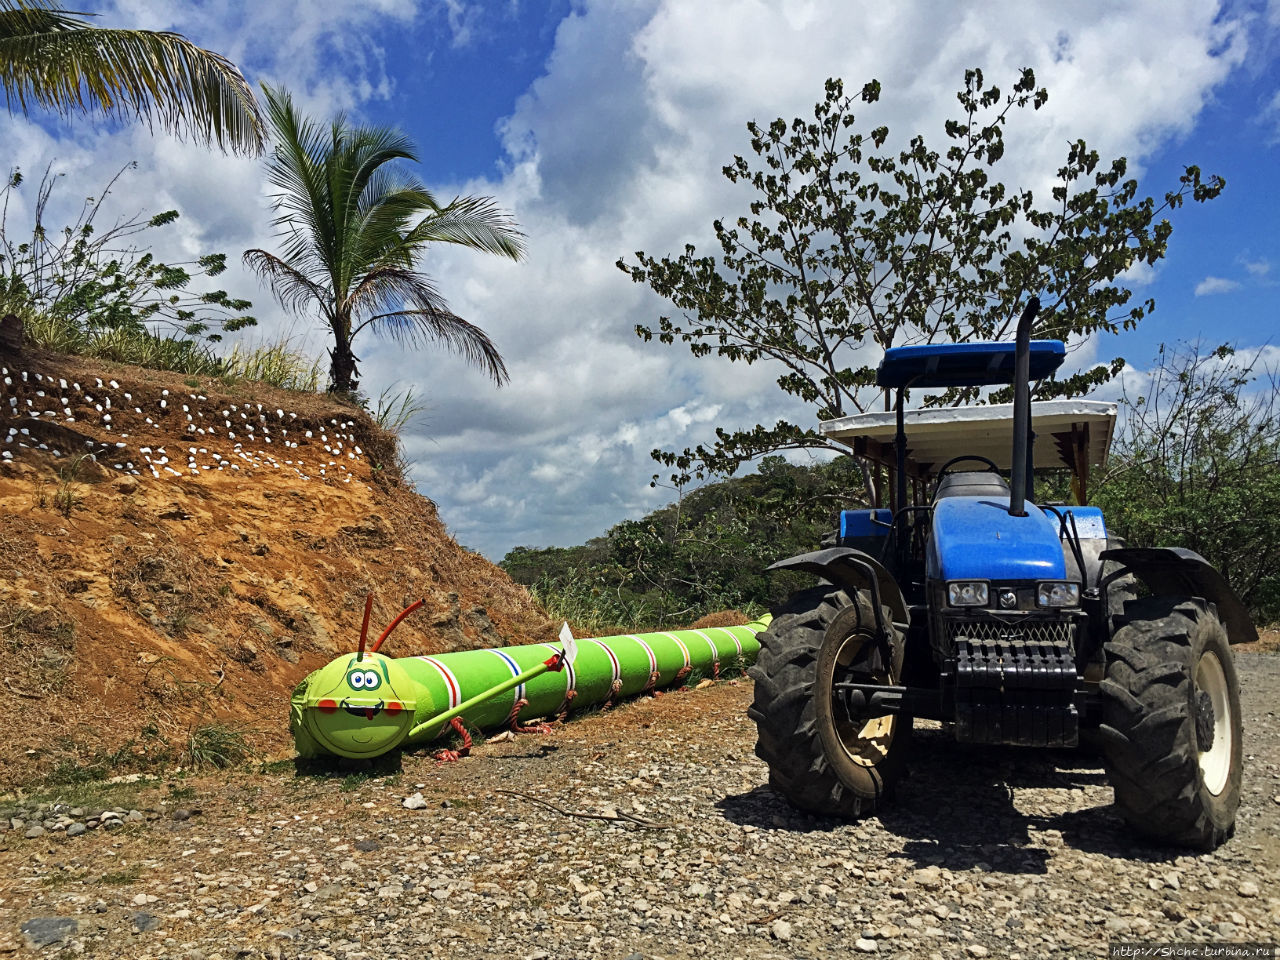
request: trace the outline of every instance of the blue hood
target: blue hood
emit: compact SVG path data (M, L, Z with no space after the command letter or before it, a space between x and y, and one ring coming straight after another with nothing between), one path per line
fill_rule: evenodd
M1028 516L1022 517L1010 516L1007 499L978 496L957 496L940 499L934 506L928 564L928 577L945 580L975 580L1010 581L1066 578L1066 567L1057 524L1032 504L1028 504Z

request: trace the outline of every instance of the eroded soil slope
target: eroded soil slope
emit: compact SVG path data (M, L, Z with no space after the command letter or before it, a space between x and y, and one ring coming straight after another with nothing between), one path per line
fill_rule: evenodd
M487 560L458 546L439 520L433 503L401 483L394 441L359 410L322 397L55 356L30 353L0 359L0 625L8 736L0 739L0 778L9 784L90 763L124 769L182 760L193 732L218 722L235 726L260 750L286 746L287 694L303 675L357 643L365 594L376 593L371 633L375 634L412 600L426 600L387 643L396 656L551 638L554 628L527 593Z

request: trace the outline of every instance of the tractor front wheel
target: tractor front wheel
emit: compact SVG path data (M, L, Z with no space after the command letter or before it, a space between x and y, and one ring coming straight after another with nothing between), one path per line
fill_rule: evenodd
M1156 596L1126 602L1111 641L1105 645L1106 675L1099 688L1103 698L1102 736L1106 766L1118 810L1136 831L1161 842L1211 851L1232 835L1241 792L1242 726L1238 681L1226 632L1213 607L1202 600Z
M892 631L887 644L877 642L873 606L866 591L852 593L829 586L802 591L791 598L760 637L760 652L750 674L755 681L753 703L748 712L758 727L757 755L769 765L770 785L794 806L816 814L851 818L871 812L901 773L911 733L911 717L898 714L872 716L850 709L848 697L835 684L846 682L893 686L901 682L904 651L904 635L892 627L891 611L883 607L883 619Z

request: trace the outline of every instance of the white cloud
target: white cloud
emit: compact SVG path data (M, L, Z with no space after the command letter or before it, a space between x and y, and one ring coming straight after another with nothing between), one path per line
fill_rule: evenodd
M514 272L464 253L441 252L440 273L492 277L484 303L450 291L455 308L490 331L522 370L548 357L573 357L574 376L609 392L562 396L549 392L544 378L514 373L510 388L486 391L472 375L453 372L446 379L458 412L506 439L500 448L439 440L465 464L464 476L495 491L519 489L510 513L492 516L441 508L462 539L498 555L514 543L576 543L656 503L647 477L664 471L645 456L653 445L669 449L714 441L714 427L731 429L811 415L778 391L775 368L690 358L684 348L639 343L631 329L671 309L611 269L612 260L638 249L660 255L692 242L710 253L711 220L744 211L750 195L722 178L720 167L748 148L745 122L809 114L828 76L844 76L850 89L875 76L885 85L882 103L859 111L904 137L920 130L937 143L967 65L983 65L987 79L1008 87L1020 66L1032 65L1052 96L1047 107L1012 124L1003 175L1045 191L1071 140L1082 135L1105 156L1127 154L1134 174L1151 150L1190 131L1201 108L1247 50L1239 22L1196 3L1141 5L1084 15L1010 3L997 11L933 5L582 3L562 25L547 68L502 126L510 161L503 181L466 188L499 194L514 210L530 235L534 256ZM601 445L602 454L574 475L574 434ZM705 423L684 422L682 412L719 407ZM1095 351L1088 346L1072 358L1085 366ZM478 441L476 433L460 428L456 436Z
M1280 142L1280 91L1278 89L1268 102L1264 104L1257 117L1257 122L1269 127L1272 131L1269 143L1273 146Z
M1227 293L1237 290L1240 286L1238 282L1230 279L1213 276L1207 276L1197 284L1194 290L1195 297Z
M1265 258L1251 259L1247 257L1241 257L1241 263L1247 272L1251 275L1259 278L1266 277L1270 272L1272 265L1270 261Z

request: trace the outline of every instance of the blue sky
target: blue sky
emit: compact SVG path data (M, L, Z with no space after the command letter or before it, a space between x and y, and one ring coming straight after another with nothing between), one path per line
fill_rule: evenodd
M464 251L433 250L425 264L456 311L489 332L507 359L513 382L501 390L442 351L409 354L375 340L356 344L368 388L412 389L428 406L403 436L416 481L460 541L497 559L514 545L574 544L670 500L671 491L650 488L650 449L706 442L715 430L804 415L773 384L777 370L738 367L636 340L634 324L652 322L664 305L615 270L617 257L678 251L687 241L708 249L712 219L742 213L745 196L723 180L719 168L746 147L745 121L808 114L830 75L853 85L878 77L886 92L874 115L903 137L918 131L937 143L967 65L1008 87L1025 64L1051 92L1048 107L1018 120L1003 167L1006 182L1039 185L1062 162L1069 140L1083 136L1106 157L1125 154L1145 193L1163 194L1188 162L1228 179L1222 198L1176 212L1169 256L1155 271L1133 276L1135 295L1156 297L1159 309L1137 331L1077 350L1076 362L1123 355L1137 384L1160 342L1201 337L1276 356L1280 131L1280 1L1215 4L1201 0L1136 0L1130 3L942 2L587 0L368 0L362 3L118 0L97 5L103 24L175 30L233 59L253 83L285 84L310 111L398 125L417 141L424 157L419 172L438 193L495 195L528 232L530 256L518 265ZM183 214L171 242L188 253L273 246L260 162L218 155L135 126L0 116L8 162L32 173L51 160L68 175L63 200L70 207L129 159L140 165L113 193L121 213L177 207ZM256 301L258 341L283 337L319 356L325 341L313 322L285 315L238 264L225 275L228 290Z

